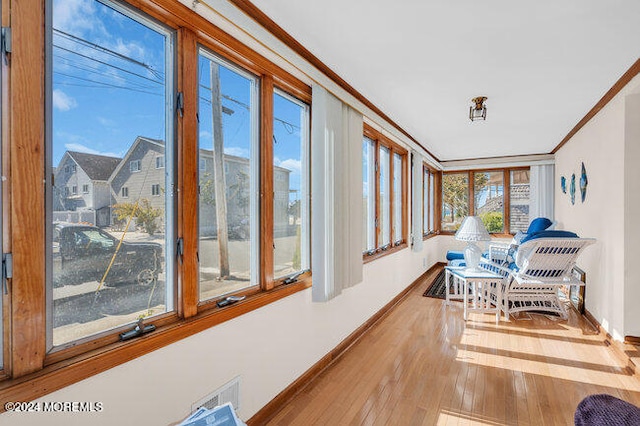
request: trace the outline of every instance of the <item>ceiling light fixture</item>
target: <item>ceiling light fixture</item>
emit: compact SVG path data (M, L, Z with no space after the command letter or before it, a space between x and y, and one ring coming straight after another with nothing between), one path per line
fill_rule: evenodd
M476 106L470 106L469 111L469 118L471 121L482 120L486 120L487 109L484 103L488 98L484 96L478 96L480 97L473 98L472 101Z

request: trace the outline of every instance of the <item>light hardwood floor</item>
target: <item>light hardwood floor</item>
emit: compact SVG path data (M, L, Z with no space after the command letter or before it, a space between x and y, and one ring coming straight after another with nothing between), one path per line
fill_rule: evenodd
M268 425L572 425L575 408L582 398L594 393L607 393L640 406L640 382L603 341L591 325L573 310L567 321L538 314L523 314L517 319L495 325L495 316L490 314L472 314L466 323L462 320L462 305L445 306L444 301L422 296L430 281L429 276L385 317L375 325L339 359L278 412Z

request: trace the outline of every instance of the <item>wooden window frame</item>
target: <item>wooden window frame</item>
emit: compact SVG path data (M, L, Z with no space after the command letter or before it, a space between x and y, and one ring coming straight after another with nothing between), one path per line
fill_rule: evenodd
M430 205L430 209L433 210L434 219L433 230L429 232L424 232L424 216L423 219L423 240L429 239L434 237L440 233L441 209L441 190L437 190L441 187L441 182L442 172L439 171L425 163L423 163L423 176L427 170L433 180L433 205ZM424 207L424 177L423 179L422 203ZM429 213L423 211L423 216Z
M511 231L510 204L510 175L512 171L530 170L530 167L512 167L508 168L493 168L466 170L461 170L442 172L440 186L440 208L442 209L442 181L447 174L467 174L469 184L468 193L468 211L475 214L475 188L474 179L475 173L496 172L502 172L503 176L503 228L502 232L496 233L491 233L491 236L497 238L510 238L516 233ZM442 230L440 225L440 233L444 235L453 235L456 231L450 231ZM440 211L440 221L442 217L442 210Z
M369 251L363 252L363 261L366 263L408 247L408 150L386 137L365 123L364 128L364 136L374 142L375 166L375 248ZM389 232L390 243L386 247L381 247L381 225L379 220L380 208L380 178L379 155L382 146L388 149L390 161L389 168L390 213L389 218L390 221ZM394 169L394 154L399 154L402 159L402 181L401 185L402 191L401 213L402 239L398 242L394 244L393 237L395 233L394 214L394 199L399 195L395 193L393 185Z
M176 310L152 318L156 331L126 342L120 341L118 334L133 327L124 325L46 352L46 229L42 214L45 210L45 147L47 118L45 104L47 97L45 51L48 40L45 11L48 5L42 0L39 5L11 3L11 23L14 37L13 52L9 65L2 64L6 71L3 94L3 125L3 151L12 155L3 155L3 173L7 178L4 195L4 252L13 252L14 274L8 283L9 293L3 294L4 318L4 369L0 371L0 397L5 401L29 401L89 377L305 289L311 287L311 272L304 273L296 282L283 286L275 286L265 274L261 276L260 287L241 302L221 309L213 303L198 303L198 233L197 218L187 212L197 211L198 134L197 123L197 65L198 45L202 45L259 77L261 86L260 123L260 146L269 146L272 138L272 92L274 86L311 106L311 88L301 81L241 43L181 3L173 0L133 0L118 2L162 23L176 32L175 57L175 91L184 93L184 108L174 116L177 151L176 184L177 193L176 218L177 236L184 239L184 254L176 266ZM274 183L261 175L261 210L266 206ZM260 246L264 248L272 237L272 224L262 221ZM272 269L273 258L260 259L265 272ZM272 160L266 152L261 152L261 162ZM8 24L8 13L5 7L2 14L4 24Z

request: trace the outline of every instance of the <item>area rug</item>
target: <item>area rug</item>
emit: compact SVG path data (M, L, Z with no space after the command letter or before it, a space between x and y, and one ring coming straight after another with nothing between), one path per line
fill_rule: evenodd
M443 269L434 279L431 284L422 296L442 299L445 299L445 270Z

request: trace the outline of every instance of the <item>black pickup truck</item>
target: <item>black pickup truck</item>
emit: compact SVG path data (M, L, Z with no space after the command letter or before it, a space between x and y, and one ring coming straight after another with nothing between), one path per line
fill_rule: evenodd
M118 249L120 240L99 228L91 225L56 222L54 226L53 235L53 283L56 288L68 284L77 284L94 281L100 282L108 269L105 280L105 284L130 283L138 283L144 285L148 285L156 281L162 269L163 258L161 245L153 242L131 242L123 241Z

